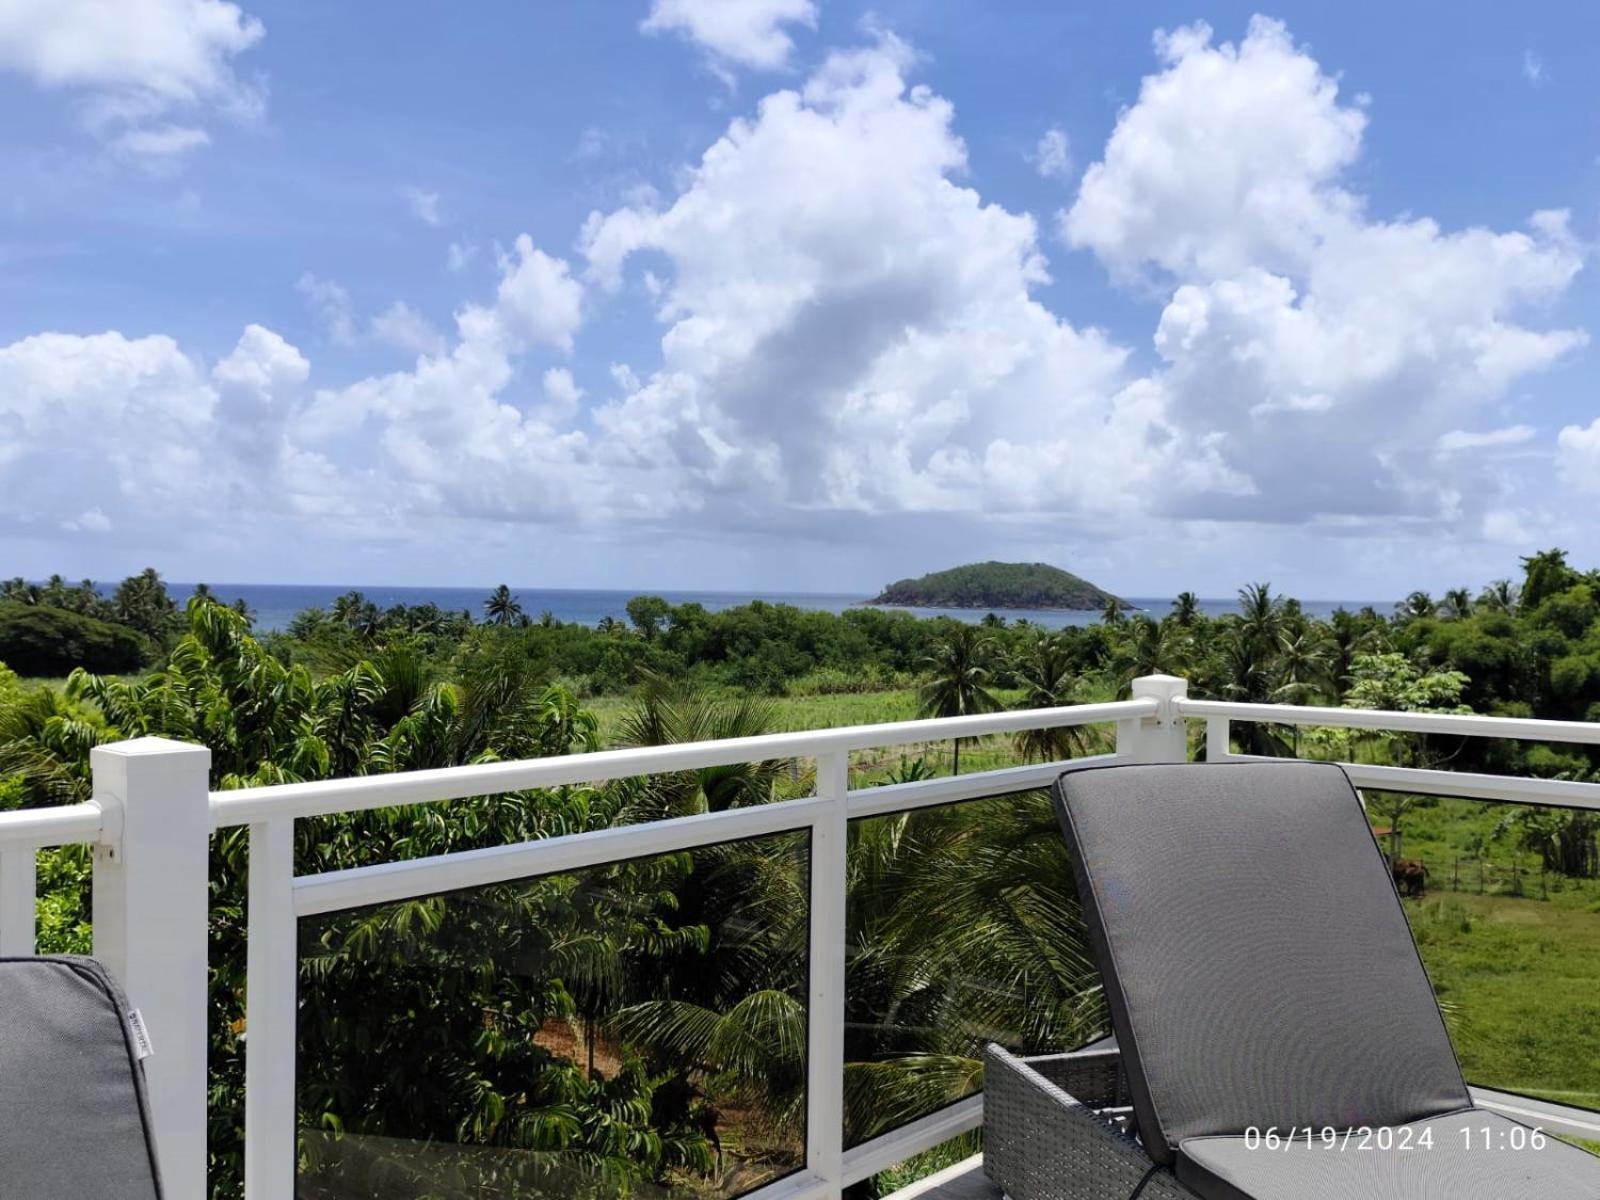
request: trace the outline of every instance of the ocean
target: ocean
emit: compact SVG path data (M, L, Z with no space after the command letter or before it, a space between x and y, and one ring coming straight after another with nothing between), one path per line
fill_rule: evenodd
M283 630L298 612L311 607L329 608L336 597L355 589L382 608L431 602L446 610L465 610L479 618L490 587L411 587L355 584L335 586L224 583L211 585L214 595L228 603L242 598L253 613L257 631ZM625 604L642 590L512 588L524 612L535 618L547 611L560 621L593 625L606 616L626 621ZM696 601L713 612L757 600L837 613L864 604L868 595L834 593L694 591L653 591L673 605ZM1007 621L1022 618L1051 629L1099 623L1099 611L995 609ZM1324 618L1340 607L1354 611L1368 604L1387 614L1393 601L1302 601L1302 607L1309 615ZM948 616L971 622L980 621L988 610L911 608L903 609L919 616ZM1171 597L1129 597L1131 604L1155 617L1170 611ZM1201 610L1210 616L1238 611L1235 598L1200 600ZM192 591L193 584L169 583L169 591L181 605Z

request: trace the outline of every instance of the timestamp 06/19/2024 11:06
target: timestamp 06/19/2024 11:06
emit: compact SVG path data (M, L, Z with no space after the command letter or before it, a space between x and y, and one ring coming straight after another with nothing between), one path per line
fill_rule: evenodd
M1427 1151L1436 1147L1438 1135L1433 1127L1387 1126L1340 1129L1331 1126L1288 1128L1250 1126L1243 1132L1247 1150L1287 1151L1302 1146L1308 1149L1371 1151ZM1455 1131L1460 1137L1459 1145L1466 1150L1542 1150L1548 1136L1541 1128L1516 1125L1502 1131L1464 1124Z

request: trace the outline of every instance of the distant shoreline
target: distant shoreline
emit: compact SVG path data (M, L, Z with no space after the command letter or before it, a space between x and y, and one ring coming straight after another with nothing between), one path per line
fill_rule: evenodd
M936 605L907 604L876 599L860 601L860 606L917 611L933 608L944 610L952 610L1001 613L1006 612L1052 612L1075 613L1099 613L1104 611L1103 606L1072 606L1041 604L1022 607L989 603L956 603ZM1118 598L1118 604L1123 611L1146 611L1128 601Z
M512 585L523 611L536 619L544 610L560 621L593 625L606 617L627 622L626 601L640 595L660 596L670 604L699 603L711 611L757 602L786 605L815 612L882 611L885 615L903 613L924 618L945 617L974 623L990 611L1010 621L1025 619L1048 628L1098 624L1103 608L1065 609L1011 608L991 605L954 608L872 603L875 598L864 593L658 589L640 588L614 589L542 588ZM227 604L242 599L254 614L257 632L284 631L295 615L309 607L328 609L338 596L355 590L380 607L434 603L445 611L465 611L482 620L482 605L493 587L374 585L249 584L223 581L210 583L212 594ZM1322 617L1341 607L1356 611L1368 603L1387 613L1395 601L1308 601L1301 602L1308 615ZM1171 609L1174 597L1124 597L1125 611L1161 616ZM1200 610L1211 617L1238 611L1235 597L1201 597ZM181 606L194 589L191 582L168 580L169 593ZM115 584L100 585L107 595Z

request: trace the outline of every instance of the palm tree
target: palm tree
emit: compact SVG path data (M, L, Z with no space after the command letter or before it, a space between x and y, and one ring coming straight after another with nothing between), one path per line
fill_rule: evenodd
M1109 597L1102 610L1101 620L1103 624L1110 626L1120 625L1127 619L1122 602L1114 597Z
M994 644L991 638L976 626L962 625L952 631L946 639L936 644L931 653L923 658L919 665L932 673L932 678L920 690L920 716L941 718L996 711L1004 707L989 689L992 679L989 663ZM958 774L961 738L954 741L952 774Z
M176 603L169 597L165 584L154 568L146 568L137 575L124 579L115 590L112 601L117 620L146 634L157 641L163 640L179 624Z
M1277 662L1281 652L1278 638L1276 614L1268 612L1257 605L1254 609L1255 621L1230 617L1225 635L1220 640L1216 663L1220 673L1215 686L1228 699L1251 703L1265 703L1271 700L1277 677ZM1268 726L1255 722L1241 722L1234 726L1234 735L1243 753L1282 755L1288 744ZM1269 641L1263 632L1272 628L1273 636ZM1252 598L1259 601L1261 595L1257 592Z
M1461 619L1470 615L1473 605L1469 588L1454 588L1446 591L1440 605L1440 615L1453 619Z
M1124 665L1121 682L1124 693L1130 687L1132 679L1151 674L1181 672L1188 658L1189 638L1182 630L1141 614L1132 619L1128 640L1122 654Z
M620 722L612 741L619 747L654 746L756 736L772 731L776 712L770 701L745 696L732 700L717 700L692 685L653 674L646 674L639 694ZM679 816L769 803L784 772L781 760L703 768L670 776L651 776L644 786L660 816Z
M368 601L362 605L360 609L353 614L350 627L365 640L374 641L384 629L383 613L374 602Z
M1282 601L1272 595L1270 583L1250 584L1239 591L1238 598L1241 620L1241 630L1245 638L1263 649L1275 647L1282 628L1283 616Z
M523 614L518 597L514 596L507 585L503 583L496 587L489 597L483 604L483 610L489 623L501 626L514 625Z
M1275 703L1303 704L1320 693L1332 691L1329 673L1331 661L1324 638L1308 626L1294 632L1287 631L1280 636L1280 650L1277 662L1278 682L1272 693ZM1299 757L1300 726L1294 724L1291 728L1294 754Z
M1072 703L1074 681L1071 671L1071 657L1064 638L1057 633L1042 633L1031 639L1013 662L1013 672L1025 691L1019 707L1029 709L1060 707ZM1015 748L1025 761L1057 761L1073 757L1084 745L1084 732L1081 727L1073 726L1020 731L1014 738Z
M1171 620L1180 627L1187 628L1193 625L1200 615L1199 600L1193 591L1185 591L1178 594L1172 605Z
M1479 597L1479 604L1487 610L1509 614L1514 613L1518 607L1519 595L1519 588L1510 579L1498 579L1485 586Z
M332 603L331 607L333 619L340 624L353 628L362 609L368 605L364 594L358 591L351 591L337 597Z
M38 585L30 583L22 577L18 576L7 580L0 586L0 600L29 605L37 605L41 603L43 591Z
M1412 592L1396 606L1396 614L1403 621L1434 617L1438 612L1438 605L1427 591L1417 590Z

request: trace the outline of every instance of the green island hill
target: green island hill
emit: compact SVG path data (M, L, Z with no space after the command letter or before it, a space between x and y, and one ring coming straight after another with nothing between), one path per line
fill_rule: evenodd
M991 561L964 565L892 583L868 603L876 605L937 608L982 609L1101 610L1111 603L1128 610L1132 604L1069 572L1044 563L1008 563Z

